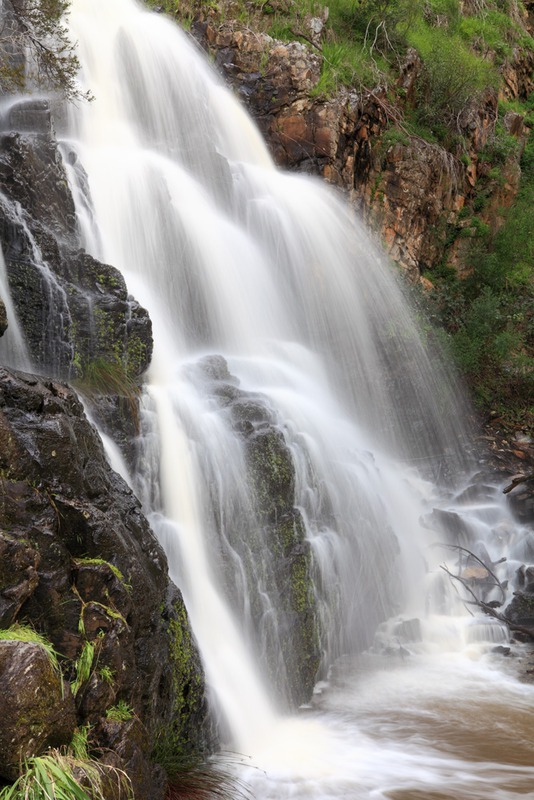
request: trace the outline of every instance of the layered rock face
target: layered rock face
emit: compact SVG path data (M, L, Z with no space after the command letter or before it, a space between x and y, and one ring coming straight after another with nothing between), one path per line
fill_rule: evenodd
M2 556L0 588L0 619L2 629L22 621L44 634L57 652L65 689L62 693L40 647L14 641L0 643L0 674L12 692L2 700L3 730L13 734L0 736L0 777L13 778L23 757L38 754L51 744L68 744L75 725L91 725L95 746L111 750L113 764L127 771L137 797L161 797L163 777L150 761L152 743L158 730L191 751L207 748L206 708L201 668L181 597L168 579L166 559L129 488L108 466L99 437L87 421L76 395L63 384L0 369L0 549ZM122 701L131 711L119 722L110 711ZM80 674L80 657L89 650L92 654L87 674ZM32 715L32 725L21 725L23 716ZM188 646L176 647L176 639Z
M310 43L281 43L264 34L242 29L239 22L222 22L214 15L198 13L192 29L195 36L213 57L217 66L254 115L277 163L286 168L317 174L344 191L366 220L379 233L390 256L404 268L412 280L417 281L425 269L434 267L442 258L445 244L449 244L454 231L458 238L450 254L451 264L458 266L466 239L476 234L461 217L462 208L471 204L480 188L493 197L482 215L484 222L499 225L498 208L510 205L517 191L520 174L516 154L506 164L498 181L488 179L488 167L479 156L494 130L497 113L497 92L488 92L481 102L465 108L457 124L469 148L461 158L440 147L397 127L392 134L391 125L402 120L402 109L394 107L383 89L355 91L342 89L329 99L314 96L322 65L320 24L316 35L312 23L304 34ZM507 65L505 87L510 98L526 98L531 91L534 57L522 54ZM409 51L398 81L408 106L413 103L414 87L422 66L415 51ZM506 130L520 142L525 134L520 115L511 114L505 120Z
M128 293L122 276L115 268L98 262L82 250L75 215L74 203L69 189L63 160L54 137L47 101L20 100L9 108L0 124L0 181L0 243L3 250L12 297L34 366L49 374L65 378L81 378L93 373L100 360L116 363L133 379L141 375L149 364L152 348L151 323L147 313ZM74 153L67 153L66 157L83 187L83 172Z

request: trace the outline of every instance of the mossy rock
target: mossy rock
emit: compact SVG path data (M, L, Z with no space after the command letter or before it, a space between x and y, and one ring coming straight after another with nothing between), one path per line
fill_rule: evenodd
M43 753L47 748L70 743L76 724L76 717L73 698L68 686L42 646L35 643L11 640L0 640L0 682L2 689L0 696L0 717L2 721L0 728L0 776L12 781L18 776L21 763L27 758Z

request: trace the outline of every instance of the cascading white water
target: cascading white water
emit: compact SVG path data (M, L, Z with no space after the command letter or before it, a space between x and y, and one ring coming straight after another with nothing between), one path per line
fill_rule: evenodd
M326 660L367 647L378 623L395 612L420 613L424 606L429 534L419 520L435 489L413 471L413 464L460 463L461 414L449 382L432 367L400 292L367 235L338 199L307 178L283 175L275 169L253 125L179 30L164 17L148 13L132 0L73 0L69 24L78 43L83 78L96 100L73 112L64 140L77 152L87 176L87 195L78 186L79 218L87 250L122 270L130 290L149 311L153 322L155 347L144 402L144 451L135 484L155 529L167 551L173 576L183 591L213 696L234 749L255 756L268 772L249 775L259 797L437 798L448 780L457 798L461 755L436 754L427 741L418 752L415 735L403 754L387 728L366 730L366 707L352 687L372 692L381 715L394 702L390 686L341 661L330 692L319 696L307 718L282 721L258 663L262 645L254 640L246 592L252 579L257 582L271 644L276 640L276 607L264 583L263 563L251 579L234 544L235 535L251 536L260 526L246 487L243 444L209 396L193 364L207 354L222 354L243 390L265 398L292 453L296 472L295 504L302 513L318 571ZM393 679L405 682L398 726L407 726L409 702L419 709L410 681L428 675L428 703L442 703L446 690L475 684L478 676L491 686L491 667L470 666L465 682L446 682L434 660L414 672L395 665ZM462 783L465 799L486 796L488 773L473 768ZM222 547L234 565L232 593L216 558ZM505 788L512 771L502 768L496 798L516 797ZM517 769L512 779L521 787L534 773ZM511 681L504 691L511 704L516 696ZM459 650L461 634L453 630L454 650ZM419 785L431 787L427 794L417 795Z
M14 366L20 369L28 369L31 363L24 338L10 294L6 271L5 259L1 247L0 249L0 296L5 304L8 326L7 330L4 334L0 343L0 350L2 358L2 363L8 366Z

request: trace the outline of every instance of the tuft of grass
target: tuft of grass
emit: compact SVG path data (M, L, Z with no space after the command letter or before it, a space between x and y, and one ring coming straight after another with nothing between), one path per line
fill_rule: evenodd
M165 797L165 800L251 800L252 796L250 789L237 775L234 764L226 757L219 756L203 761L189 757L182 760L179 771L170 776Z
M46 653L55 670L60 674L60 668L58 662L58 655L50 641L36 631L30 625L22 625L15 623L9 628L0 630L0 640L11 640L31 643L39 645Z
M83 646L80 655L75 663L75 667L76 675L75 679L71 685L71 689L74 696L76 696L81 687L88 681L91 675L95 652L95 646L92 642L86 641Z
M112 563L100 558L93 558L86 557L82 558L75 558L73 559L76 566L83 566L87 565L100 566L104 565L108 567L122 584L125 584L125 578L121 571Z
M106 710L106 719L116 722L126 722L134 718L134 713L131 707L123 700L119 700L117 704Z
M99 668L98 673L101 679L110 685L113 685L114 680L115 676L115 671L108 666L104 666Z
M87 757L87 753L81 758L76 755L71 748L64 749L53 749L41 756L31 758L25 761L22 773L15 783L0 790L0 800L106 800L105 787L110 779L116 781L124 795L129 800L133 798L130 781L124 772Z
M388 69L386 64L380 59L370 60L363 46L356 42L332 41L325 41L322 46L323 62L320 80L310 93L313 96L331 96L343 86L349 86L361 89L366 86L373 87L383 79Z
M99 357L88 362L84 367L82 376L76 383L82 392L92 395L119 396L134 401L138 398L140 391L139 386L129 375L123 364L118 360Z

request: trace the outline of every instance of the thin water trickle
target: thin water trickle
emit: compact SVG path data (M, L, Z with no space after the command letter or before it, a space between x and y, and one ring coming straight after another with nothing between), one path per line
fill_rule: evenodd
M461 470L464 432L457 387L430 356L401 293L365 231L338 199L312 180L278 173L253 125L186 38L167 18L149 13L133 0L73 0L69 22L78 43L83 82L96 97L92 104L72 110L66 136L81 225L88 250L122 270L130 290L149 311L154 327L154 356L143 401L142 456L132 481L168 554L172 574L183 592L227 743L251 759L242 768L258 798L351 798L505 800L528 794L534 778L534 765L527 747L518 743L515 759L504 754L517 738L522 742L532 718L532 691L498 669L488 652L505 635L499 626L473 627L440 564L446 561L454 571L457 554L439 549L447 538L445 521L460 513L450 487L436 486L431 477ZM322 624L323 669L332 671L307 708L285 717L263 668L263 647L281 648L276 597L267 585L269 543L263 541L261 563L246 564L248 538L261 539L261 525L247 489L244 444L213 397L197 363L209 354L224 356L230 384L260 402L292 454L296 474L295 505L305 524L317 578L316 597ZM485 504L460 509L469 545L498 561L507 542L497 533L507 515L493 495ZM249 591L254 581L268 634L253 630ZM368 648L368 657L346 657Z

